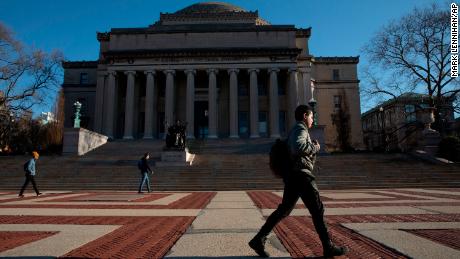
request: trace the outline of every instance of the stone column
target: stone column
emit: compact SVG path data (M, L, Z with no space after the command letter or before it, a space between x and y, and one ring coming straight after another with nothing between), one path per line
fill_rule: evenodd
M258 116L259 109L258 104L258 90L257 73L260 71L257 69L249 69L248 71L250 74L250 138L258 138L259 136L259 129L258 125L259 121Z
M208 138L217 138L217 88L216 75L218 71L217 69L208 69L207 72L208 72L209 80L209 95L208 106L209 110L208 115L209 123Z
M115 125L114 118L115 108L116 102L115 98L116 88L116 71L109 71L108 74L108 89L107 94L108 92L107 99L107 108L106 106L107 115L105 118L105 134L109 139L113 139L114 137L114 123Z
M288 104L289 109L286 116L288 117L289 128L290 128L295 125L296 122L294 113L296 108L298 105L298 87L297 70L296 68L292 68L290 69L289 70L289 83L288 96L289 106Z
M269 69L270 76L269 95L269 110L270 132L270 137L273 138L278 138L280 137L279 128L279 106L278 87L278 83L277 74L280 70L276 68L271 68L273 69Z
M229 102L230 100L229 107L229 113L230 119L229 123L230 127L230 138L239 138L238 129L238 82L237 75L239 71L238 69L229 69L228 72L230 77L230 81Z
M126 90L125 107L125 119L124 134L123 139L133 139L133 119L134 115L135 83L135 78L136 72L134 71L126 71L125 73L127 76L127 86Z
M165 133L167 133L167 128L172 125L174 124L174 87L174 80L175 70L165 70L164 72L166 75L166 80L165 101Z
M102 72L98 72L96 91L96 101L94 119L95 117L94 131L100 133L104 132L103 131L103 125L104 103L104 95L105 81L106 73Z
M311 72L310 74L311 69L309 68L304 68L300 70L300 71L302 75L302 87L303 93L301 101L300 99L300 104L304 104L302 105L308 104L308 103L312 96L311 95Z
M195 78L196 70L192 70L191 69L187 70L184 71L187 75L186 97L186 117L187 127L186 131L187 136L185 136L189 139L194 139L194 124L195 126L194 119L194 114L195 92Z
M144 74L146 74L146 84L145 107L145 116L144 139L152 139L153 137L153 123L156 119L156 112L154 112L154 107L156 107L154 100L155 84L154 80L155 72L154 70L148 70L150 71L145 71Z

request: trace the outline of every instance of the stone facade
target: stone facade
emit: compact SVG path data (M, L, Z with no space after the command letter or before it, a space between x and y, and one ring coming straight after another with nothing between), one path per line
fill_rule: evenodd
M378 106L368 111L362 115L362 125L365 145L368 150L384 150L389 151L396 150L409 151L419 147L421 142L424 128L423 122L426 115L424 110L430 107L430 100L428 95L417 94L413 93L405 93ZM443 121L446 135L454 134L454 118L452 102L447 100L445 106L441 107L442 121Z
M99 60L95 62L64 62L65 74L64 86L66 99L66 122L72 117L72 105L77 99L86 101L88 118L87 127L110 137L127 139L140 138L160 138L164 136L165 126L170 125L176 120L187 121L187 138L249 138L285 136L291 126L295 123L293 112L296 106L310 102L312 92L318 104L318 123L325 126L327 147L336 150L336 137L331 118L334 108L333 101L335 95L342 95L351 115L351 141L356 149L362 147L362 134L359 119L360 114L357 72L358 57L329 58L325 57L314 58L309 52L308 43L312 29L299 29L292 25L272 25L259 17L257 11L250 12L225 3L199 3L170 14L161 14L158 22L145 28L115 28L108 32L96 34L100 44ZM316 81L316 91L311 90L311 79ZM88 83L82 84L82 78Z

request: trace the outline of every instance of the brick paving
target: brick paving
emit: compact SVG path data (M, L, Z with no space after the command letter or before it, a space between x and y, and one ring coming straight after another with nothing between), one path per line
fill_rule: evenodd
M452 229L428 230L420 230L416 229L418 230L403 230L405 231L431 240L450 247L455 249L460 250L460 229L450 230Z
M234 217L238 217L238 201L242 201L242 195L231 194L216 196L218 192L159 192L139 194L132 192L82 192L46 193L38 198L30 192L23 198L14 197L17 193L7 192L0 192L0 257L13 250L36 256L55 256L69 258L160 258L168 255L175 244L187 235L187 239L182 244L191 245L193 235L221 235L224 241L226 233L233 237L238 235L250 237L239 233L253 233L261 226L256 225L247 229L225 230L225 222L235 222L239 220L222 217L221 221L212 223L218 228L206 227L210 222L196 220L196 215L218 215L219 210L227 210ZM322 191L326 212L326 218L333 240L337 243L346 245L350 251L344 258L408 258L429 257L434 258L429 248L425 255L414 254L405 247L389 242L383 237L390 232L399 237L409 235L446 253L439 258L460 258L460 196L457 189L407 189ZM275 228L274 232L284 248L293 258L313 258L322 256L322 248L307 211L303 216L293 215L286 218ZM96 234L79 245L56 255L48 255L45 251L33 250L33 245L58 235L60 230L50 231L54 226L61 226L53 229L62 229L66 226L80 227L89 233L97 226L112 226L111 230ZM275 209L281 201L281 193L277 191L247 191L248 201L241 205L247 213L251 210ZM35 210L56 208L56 213L51 216L42 216L38 214L24 215L28 208ZM360 209L374 207L383 208L378 213L366 215L353 212L353 208ZM107 214L96 215L90 209L107 209ZM11 230L13 225L22 226L31 226L23 231ZM75 215L67 214L58 215L67 209L77 209ZM151 214L135 215L136 210L150 210ZM347 213L328 214L328 209L342 210ZM300 203L296 205L296 211L306 211L304 205ZM50 226L40 231L31 230L39 226ZM369 231L359 224L373 224ZM85 210L85 216L78 216L78 209ZM418 214L406 213L410 209L417 209ZM391 208L392 213L386 213L384 207ZM187 211L197 211L190 215L182 214ZM241 256L241 252L242 251L235 251L235 256ZM254 256L249 248L247 256ZM245 203L254 203L253 209ZM411 245L415 247L421 244L415 242ZM214 206L205 207L213 201ZM132 210L134 215L124 213ZM74 242L70 239L61 242ZM278 246L272 244L273 250ZM251 219L243 219L246 223Z
M0 231L0 252L2 252L16 247L36 241L42 239L46 238L53 235L58 232L42 232L24 231L18 232L20 231Z

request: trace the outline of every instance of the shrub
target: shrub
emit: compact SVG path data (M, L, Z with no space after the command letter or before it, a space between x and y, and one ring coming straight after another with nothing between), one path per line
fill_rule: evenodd
M449 136L442 139L439 145L439 156L448 160L453 161L460 162L460 139L457 137L453 136Z

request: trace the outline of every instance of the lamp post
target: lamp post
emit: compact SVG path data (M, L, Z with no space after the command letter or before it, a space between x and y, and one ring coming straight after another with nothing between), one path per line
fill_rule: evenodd
M73 104L73 105L75 109L75 115L74 124L74 128L80 128L80 116L81 116L80 112L82 105L78 100Z
M12 150L11 149L10 145L12 141L12 135L13 129L12 131L13 125L13 124L15 121L14 117L14 113L12 112L10 112L9 115L9 124L8 122L9 126L8 137L8 142L7 147L8 145L8 150Z
M381 141L384 152L385 150L386 152L387 146L385 134L385 117L384 108L381 106L379 109L380 116L381 122Z
M313 112L313 125L316 126L317 124L317 119L318 121L316 109L317 102L314 98L314 96L315 84L314 86L315 80L313 79L311 79L311 88L310 86L311 94L311 98L308 103L311 107Z

